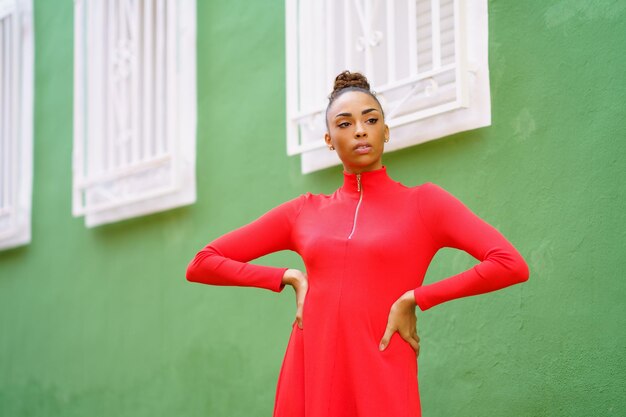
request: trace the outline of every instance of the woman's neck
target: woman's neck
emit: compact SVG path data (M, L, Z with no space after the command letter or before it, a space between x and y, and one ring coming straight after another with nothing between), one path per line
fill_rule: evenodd
M372 165L363 167L348 167L344 164L344 171L350 174L361 174L365 172L374 171L379 169L383 167L382 161L378 161L378 162Z

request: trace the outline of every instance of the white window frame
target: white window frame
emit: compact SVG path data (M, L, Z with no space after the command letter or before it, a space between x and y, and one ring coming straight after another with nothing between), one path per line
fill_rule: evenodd
M31 239L31 220L33 161L33 23L32 0L0 0L0 250L12 248L30 243Z
M191 0L75 0L75 61L73 183L73 216L85 216L85 226L91 227L157 212L194 203L196 199L195 159L196 129L196 1Z
M488 60L488 27L487 0L286 0L287 155L301 155L302 174L341 164L336 152L329 152L324 143L325 112L334 77L345 69L362 72L367 76L383 107L391 138L384 148L386 152L397 150L460 132L491 125L491 111Z

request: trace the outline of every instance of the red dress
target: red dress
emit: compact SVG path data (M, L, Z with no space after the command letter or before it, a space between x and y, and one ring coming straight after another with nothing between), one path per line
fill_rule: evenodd
M450 193L430 182L410 188L391 179L383 168L358 174L344 173L344 184L331 195L306 193L274 208L256 220L213 241L197 254L188 267L187 280L215 285L254 286L280 292L284 287L281 283L285 268L256 265L247 262L269 253L287 249L297 252L305 263L309 286L303 310L303 330L294 322L278 380L273 417L415 417L421 415L418 387L416 354L411 346L395 332L384 352L377 348L385 330L391 305L406 291L413 289L417 304L422 311L452 299L493 291L528 279L528 267L521 255L496 229L481 219ZM465 271L432 284L421 286L424 276L433 256L441 247L452 247L466 251L481 262Z

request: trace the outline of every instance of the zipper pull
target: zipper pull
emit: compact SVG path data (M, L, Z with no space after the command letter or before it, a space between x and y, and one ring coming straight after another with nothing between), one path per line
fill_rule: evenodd
M356 174L357 182L357 191L361 192L361 174Z

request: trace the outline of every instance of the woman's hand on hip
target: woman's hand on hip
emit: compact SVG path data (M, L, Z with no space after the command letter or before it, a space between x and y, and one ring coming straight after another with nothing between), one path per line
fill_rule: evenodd
M417 319L415 311L416 305L413 290L409 290L395 301L390 310L387 326L379 347L381 351L387 347L394 332L398 332L402 338L410 344L418 356L420 351L419 338L416 329L416 325Z
M303 330L303 308L307 291L308 291L308 282L306 274L299 270L295 269L289 269L285 271L281 282L284 284L293 286L296 294L296 303L297 307L296 316L296 321L299 328Z

